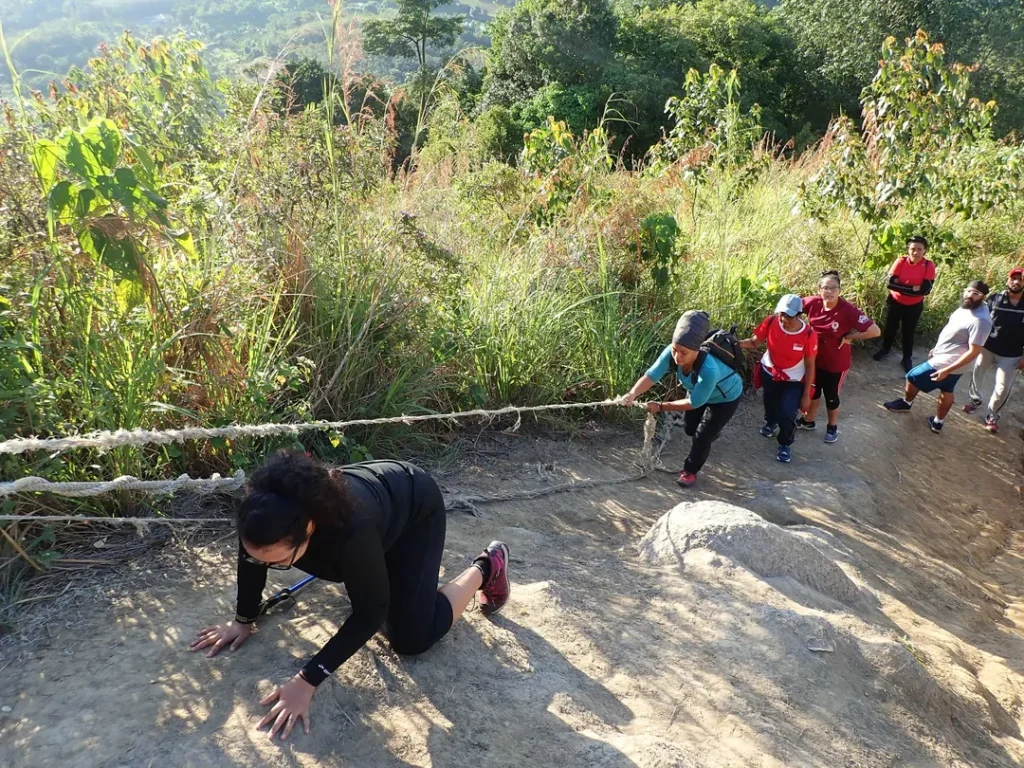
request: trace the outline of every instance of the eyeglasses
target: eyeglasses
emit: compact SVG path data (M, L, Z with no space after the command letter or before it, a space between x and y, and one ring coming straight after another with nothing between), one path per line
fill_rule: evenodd
M298 551L301 546L301 544L294 549L290 560L287 564L279 563L272 564L255 558L246 553L242 555L242 559L249 563L275 570L288 570L292 568L296 558Z

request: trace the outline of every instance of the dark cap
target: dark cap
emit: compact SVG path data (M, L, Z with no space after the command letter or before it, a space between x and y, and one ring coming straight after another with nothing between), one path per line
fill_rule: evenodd
M924 236L916 235L909 238L906 242L907 246L913 243L918 243L924 246L926 250L928 247L928 241Z
M990 290L988 284L981 280L974 280L969 283L968 287L978 291L980 293L985 296L987 296Z

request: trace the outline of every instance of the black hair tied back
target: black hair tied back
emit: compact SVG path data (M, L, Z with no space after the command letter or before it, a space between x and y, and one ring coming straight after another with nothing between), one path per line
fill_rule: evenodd
M821 272L821 279L829 278L833 278L837 283L841 285L841 280L839 271L834 269L829 270Z
M281 451L270 457L251 475L248 492L239 507L237 514L238 531L242 540L261 547L269 546L285 541L296 547L306 541L308 525L311 519L318 528L341 526L347 517L349 503L343 479L317 460L297 451Z

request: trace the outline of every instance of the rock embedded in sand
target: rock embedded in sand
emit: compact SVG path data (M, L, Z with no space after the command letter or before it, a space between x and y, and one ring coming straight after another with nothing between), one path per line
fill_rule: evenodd
M673 565L682 570L686 553L695 550L709 550L742 566L765 579L788 577L808 588L846 604L856 603L862 597L859 589L836 563L803 537L767 521L749 510L720 501L681 502L660 518L643 538L639 547L640 559L650 564Z

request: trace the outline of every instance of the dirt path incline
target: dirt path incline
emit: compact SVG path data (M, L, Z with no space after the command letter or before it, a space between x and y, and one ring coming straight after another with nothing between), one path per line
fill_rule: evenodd
M231 538L201 546L176 545L64 603L39 637L13 637L0 646L0 765L16 768L43 766L354 766L680 768L831 766L1012 766L1024 763L1024 533L1020 495L1020 413L1007 414L997 437L957 411L939 436L927 431L928 397L902 418L877 407L900 387L897 367L860 360L845 389L840 442L826 446L818 433L800 433L791 465L776 463L772 444L757 435L759 406L748 400L722 437L697 488L682 492L667 472L639 482L484 507L485 519L452 513L444 567L457 572L490 538L504 538L512 547L513 599L494 621L472 611L437 647L418 659L399 658L377 637L316 692L310 736L299 733L283 744L255 731L261 695L294 673L348 614L344 590L317 583L295 605L268 618L242 650L211 660L184 652L188 641L203 625L232 615L233 585ZM485 436L473 455L441 479L452 490L488 494L580 478L628 475L637 435L594 424L570 441L515 435ZM686 444L679 434L662 457L670 467L682 462Z

